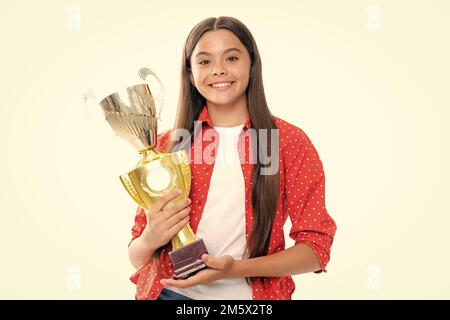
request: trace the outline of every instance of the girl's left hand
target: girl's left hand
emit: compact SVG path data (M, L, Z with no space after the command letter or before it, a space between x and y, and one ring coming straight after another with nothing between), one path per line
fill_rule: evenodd
M203 262L209 267L203 270L192 276L186 279L179 280L171 279L162 279L161 282L165 287L169 287L186 288L197 285L201 284L205 284L214 281L222 279L231 277L231 272L230 272L235 261L232 256L227 255L218 257L212 257L206 254L202 255Z

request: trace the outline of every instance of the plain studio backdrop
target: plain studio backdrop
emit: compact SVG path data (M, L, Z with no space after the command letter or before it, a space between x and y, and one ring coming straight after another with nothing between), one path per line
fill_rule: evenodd
M315 145L323 162L326 176L326 205L338 228L327 273L294 276L297 288L293 299L387 299L450 298L448 234L449 218L449 138L450 8L448 1L223 1L69 1L26 1L2 2L0 10L1 57L0 61L1 109L0 142L1 153L0 216L0 299L133 299L135 286L128 280L133 271L127 255L136 206L121 185L118 176L132 169L140 158L133 147L110 133L94 96L100 98L120 87L140 83L137 72L140 67L150 67L158 74L165 86L165 100L159 132L172 127L178 98L181 54L184 41L195 24L210 16L233 16L244 22L254 34L262 59L265 90L269 105L274 114L303 129ZM294 243L287 237L287 247Z

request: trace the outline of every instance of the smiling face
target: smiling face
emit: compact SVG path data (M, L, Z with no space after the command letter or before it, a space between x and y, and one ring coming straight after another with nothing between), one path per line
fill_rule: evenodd
M202 35L195 48L190 59L191 69L191 81L200 93L206 100L208 104L232 106L245 101L246 97L245 93L249 82L249 76L251 63L249 54L246 48L232 32L225 29L217 29L219 30L209 31Z

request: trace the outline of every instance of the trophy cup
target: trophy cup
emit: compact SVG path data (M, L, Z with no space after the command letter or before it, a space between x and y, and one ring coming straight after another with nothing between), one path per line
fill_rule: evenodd
M126 174L120 175L120 180L129 194L137 204L148 211L158 198L176 189L182 190L181 194L167 203L162 210L169 208L178 200L186 199L190 192L191 176L190 163L185 150L169 153L162 153L155 150L157 138L157 120L154 99L147 84L139 84L126 88L124 92L115 92L100 101L106 120L117 135L130 143L139 151L141 158L137 166ZM208 253L203 240L197 238L188 223L171 241L172 251L168 253L175 272L174 279L181 279L186 278L207 267L201 259L202 254Z

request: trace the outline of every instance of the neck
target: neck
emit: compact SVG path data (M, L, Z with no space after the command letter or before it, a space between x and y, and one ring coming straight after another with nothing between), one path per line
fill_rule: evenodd
M247 99L244 94L238 101L228 104L215 104L208 101L207 104L208 114L214 126L223 127L232 127L237 126L244 123L249 117L247 105Z

